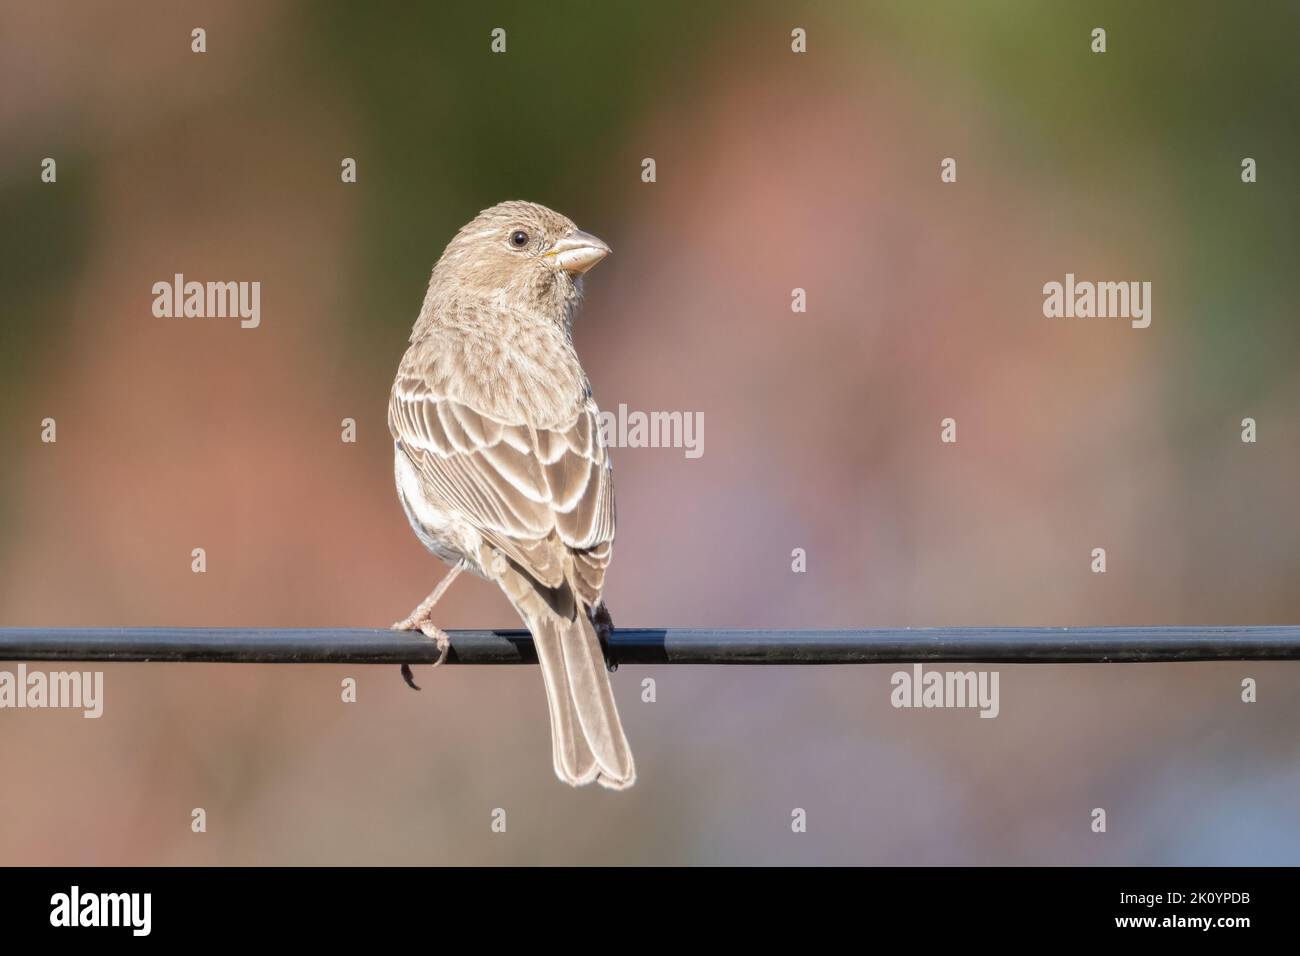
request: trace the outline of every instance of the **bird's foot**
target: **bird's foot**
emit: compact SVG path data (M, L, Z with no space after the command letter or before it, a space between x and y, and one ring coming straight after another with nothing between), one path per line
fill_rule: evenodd
M422 624L428 620L428 609L421 606L415 609L412 613L402 620L391 625L390 629L394 631L399 631L422 630Z
M419 630L426 637L435 641L439 651L439 659L431 666L435 667L445 663L450 649L450 640L446 632L434 625L426 616L420 615L420 608L407 618L392 625L391 629L397 631ZM403 663L400 669L401 674L408 686L417 691L422 689L415 683L410 665Z
M601 645L607 669L611 673L617 671L619 665L611 660L610 655L609 642L614 633L614 626L611 615L606 605L602 602L591 609L591 619Z

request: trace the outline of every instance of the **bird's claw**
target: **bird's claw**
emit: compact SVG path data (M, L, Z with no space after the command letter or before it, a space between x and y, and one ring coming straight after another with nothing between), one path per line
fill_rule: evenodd
M417 691L421 690L420 686L415 683L410 665L406 663L402 663L400 670L401 674L407 685L411 688Z
M445 663L450 650L450 640L446 632L432 624L428 619L418 619L411 617L390 626L393 631L400 631L419 630L424 636L433 640L438 648L440 657L431 665L435 667ZM421 690L420 686L415 683L410 665L404 662L400 668L401 675L408 686L417 691Z
M426 620L420 624L420 629L423 634L434 641L439 651L439 659L431 666L435 667L444 664L450 652L450 639L446 632Z
M591 619L601 645L608 673L613 673L617 671L619 665L611 659L609 643L614 633L614 625L608 608L603 602L591 609Z

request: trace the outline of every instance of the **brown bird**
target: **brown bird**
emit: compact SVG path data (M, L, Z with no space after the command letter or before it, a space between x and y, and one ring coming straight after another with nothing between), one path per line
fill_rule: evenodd
M601 595L616 530L611 465L598 428L598 409L572 343L571 323L581 297L583 274L610 253L610 247L549 208L526 202L505 202L482 212L451 240L435 267L391 391L388 418L394 440L396 487L409 521L425 547L451 565L448 576L396 629L418 629L438 643L442 664L450 647L447 635L430 621L434 605L464 568L500 585L533 636L549 702L555 771L561 780L576 786L594 781L619 790L635 782L634 764L614 702L597 627L613 629Z

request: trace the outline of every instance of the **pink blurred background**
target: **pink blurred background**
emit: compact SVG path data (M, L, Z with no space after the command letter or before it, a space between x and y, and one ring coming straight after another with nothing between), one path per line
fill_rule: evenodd
M411 534L394 495L384 403L433 262L452 233L481 208L511 197L552 204L616 250L590 277L575 337L601 407L703 412L704 456L664 448L615 451L620 527L607 598L619 625L768 627L1297 623L1298 354L1296 112L1295 7L1252 5L1223 24L1210 4L1076 10L1024 2L975 13L965 5L663 5L635 12L569 4L421 11L322 4L4 4L0 27L3 445L0 491L0 626L383 626L407 613L444 571ZM891 709L889 668L623 667L613 679L641 776L632 792L571 791L553 778L542 686L534 668L446 668L407 691L394 668L118 664L106 669L105 715L0 710L0 862L9 864L706 863L1272 864L1300 861L1300 669L1286 664L1001 666L1001 716ZM262 282L262 324L154 318L151 285L174 275ZM1065 276L1153 282L1153 323L1043 318L1041 287ZM516 626L511 608L487 583L461 580L439 606L443 627ZM509 29L509 53L488 53L491 27ZM1240 157L1258 158L1260 182L1240 183ZM1088 33L1106 25L1112 49L1092 55ZM790 52L791 27L808 29L809 53ZM44 156L58 158L58 184L38 181ZM1259 681L1259 703L1240 703L1241 678ZM358 703L340 702L342 677L359 679ZM341 158L357 158L358 183L339 182ZM939 182L942 158L958 159L958 183ZM944 417L958 420L957 445L939 443ZM1090 573L1092 548L1107 548L1108 573ZM58 420L58 443L39 442L43 417ZM190 52L192 27L208 30L208 53ZM208 833L190 832L191 808L207 809ZM1259 442L1239 441L1244 416L1258 420ZM808 833L791 833L791 808L807 809ZM1109 832L1089 832L1096 806L1108 808ZM790 312L792 288L807 289L808 313ZM340 442L342 418L358 421L358 442ZM791 573L791 549L807 549L807 573ZM207 573L190 572L193 547L207 549ZM508 811L507 834L490 832L495 807ZM643 677L657 680L657 703L640 701ZM645 156L656 158L657 183L640 182Z

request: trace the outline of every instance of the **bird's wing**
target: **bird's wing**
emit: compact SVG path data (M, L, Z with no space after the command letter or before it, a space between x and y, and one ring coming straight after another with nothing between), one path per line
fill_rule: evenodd
M390 397L388 427L423 480L426 493L441 509L458 515L475 527L486 539L546 587L558 587L565 579L566 556L571 556L576 588L588 606L599 599L616 529L609 455L600 439L596 405L589 399L576 407L572 421L552 428L507 423L441 393L425 375L399 373Z

